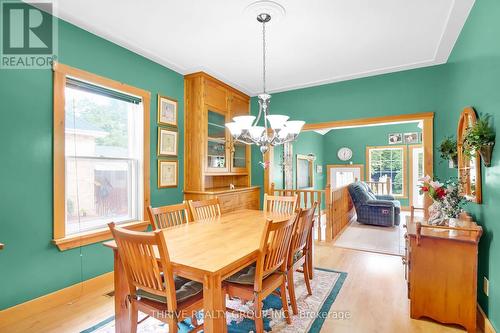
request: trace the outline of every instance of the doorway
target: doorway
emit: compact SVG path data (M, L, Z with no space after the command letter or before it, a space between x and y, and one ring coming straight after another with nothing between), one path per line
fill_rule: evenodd
M363 180L364 171L363 173L364 165L358 164L352 164L350 165L327 165L327 181L331 186L332 189L337 189L350 184L356 181Z
M420 193L417 185L419 181L424 175L424 151L422 145L416 146L409 146L409 156L410 188L410 198L409 202L410 206L421 208L425 207L424 206L424 195Z

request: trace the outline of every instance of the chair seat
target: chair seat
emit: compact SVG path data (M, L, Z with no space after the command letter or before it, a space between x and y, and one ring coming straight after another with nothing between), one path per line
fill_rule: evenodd
M294 255L293 259L293 263L295 263L300 259L303 257L303 252L301 250L297 251Z
M264 278L262 284L262 289L264 290L268 289L269 286L275 285L280 283L281 279L283 279L283 274L279 273L271 273L271 274ZM253 279L251 284L247 283L233 282L226 278L225 283L228 285L234 285L238 287L239 288L247 289L253 291L254 289L254 283ZM245 278L244 281L246 281Z
M202 292L203 286L201 283L184 278L183 277L175 276L174 281L176 292L176 297L177 303L182 302ZM137 292L137 296L145 298L154 301L162 303L168 303L166 297L154 294L138 288Z
M230 283L249 285L253 286L255 281L256 266L255 263L251 265L244 268L232 275L225 279L226 282L232 282ZM268 274L263 277L264 279L268 276L272 274L271 272L270 274Z

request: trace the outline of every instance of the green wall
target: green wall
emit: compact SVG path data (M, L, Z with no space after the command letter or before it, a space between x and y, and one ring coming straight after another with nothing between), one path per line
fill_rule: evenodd
M365 173L364 177L366 178L366 146L388 146L388 133L395 133L422 132L415 122L414 123L401 124L387 125L368 127L339 129L333 130L324 135L323 152L325 166L326 164L347 164L337 158L337 151L343 147L349 147L353 152L353 156L351 160L354 164L361 164L365 165ZM409 181L406 184L406 198L399 199L402 206L409 206L409 201L408 197L409 189ZM410 171L407 167L407 180L410 175ZM409 165L409 154L408 159L407 165Z
M98 244L61 252L50 243L52 236L52 74L46 70L0 70L0 148L3 155L0 172L0 241L7 245L0 255L0 285L4 287L1 292L0 310L111 270L112 266L111 252ZM271 106L271 113L283 113L310 123L332 120L348 119L421 112L435 112L435 147L444 136L455 134L459 114L464 106L473 105L478 111L493 114L496 127L500 127L500 42L500 2L493 0L478 0L475 5L447 64L443 65L297 90L273 95ZM156 94L161 93L179 99L179 128L183 129L183 80L181 75L67 23L61 22L59 29L59 58L60 62L139 87L152 92L151 117L151 193L153 205L173 203L182 200L183 160L180 155L180 188L158 190L156 186ZM483 169L483 205L470 205L470 209L485 231L480 244L479 263L479 284L486 275L490 280L490 296L486 297L479 288L479 302L496 328L500 327L500 267L497 263L500 255L500 242L493 237L493 233L500 234L500 225L498 221L500 194L500 152L494 151L492 168ZM262 159L257 149L253 148L252 183L263 185L263 172L257 162ZM440 164L436 153L435 173L442 178L453 175L444 162ZM256 110L256 99L252 99L252 110ZM182 134L179 149L182 153Z
M326 121L426 112L435 112L434 132L435 160L435 174L441 178L456 176L455 172L447 167L446 163L439 163L439 155L436 148L445 136L456 134L456 126L462 109L466 106L473 105L479 113L488 113L493 115L496 128L500 126L500 2L493 0L477 0L475 4L447 64L419 69L371 77L274 94L271 100L271 113L289 115L293 119L299 119L311 123ZM483 205L470 204L469 209L484 229L479 251L478 296L481 307L485 310L496 329L500 328L500 241L493 234L500 235L500 205L500 153L497 146L493 155L492 167L483 169ZM484 275L490 280L490 297L484 294L481 287ZM253 182L262 181L262 175L257 175L255 169ZM252 102L252 111L257 111L255 97Z
M52 127L52 72L48 70L0 70L0 150L2 154L0 170L0 242L7 245L0 253L0 310L112 270L112 252L98 244L61 252L52 243ZM183 130L183 76L177 73L61 20L59 26L59 62L151 91L151 200L153 206L174 203L182 201L183 167L183 134L179 135L179 161L180 181L177 189L157 189L156 144L157 140L156 107L158 93L175 98L179 101L179 130Z
M316 173L316 165L324 165L323 150L323 136L314 132L305 132L300 135L299 140L293 143L293 186L296 187L296 157L298 154L302 155L313 154L317 157L314 163L314 189L323 189L325 180L325 172L321 173ZM283 146L276 146L274 149L273 177L276 189L283 188L283 173L281 167L282 160Z

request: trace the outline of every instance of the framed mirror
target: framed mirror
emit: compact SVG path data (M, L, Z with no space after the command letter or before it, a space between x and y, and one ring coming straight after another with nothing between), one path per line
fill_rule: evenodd
M467 107L463 111L460 117L457 130L458 172L458 176L459 180L462 184L462 194L466 196L468 200L479 204L482 202L481 179L481 170L480 157L478 152L473 153L473 157L469 157L463 153L463 142L467 129L475 124L477 120L476 111L471 107Z
M314 188L314 163L315 157L312 155L303 155L297 154L296 159L296 189L307 189Z

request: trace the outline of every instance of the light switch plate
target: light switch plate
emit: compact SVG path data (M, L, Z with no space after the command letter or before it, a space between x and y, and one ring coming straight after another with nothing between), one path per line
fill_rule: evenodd
M485 277L483 277L483 291L486 296L489 296L489 280Z

